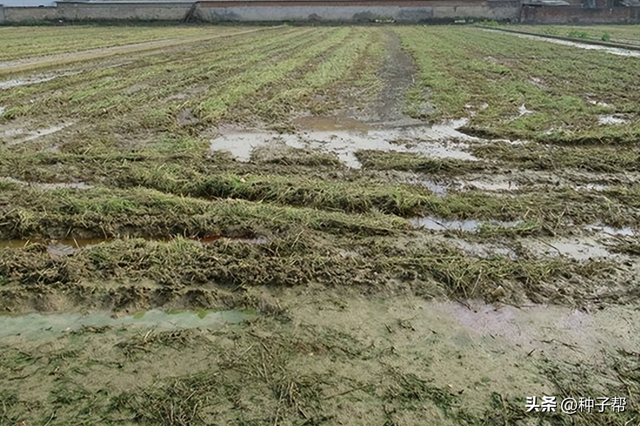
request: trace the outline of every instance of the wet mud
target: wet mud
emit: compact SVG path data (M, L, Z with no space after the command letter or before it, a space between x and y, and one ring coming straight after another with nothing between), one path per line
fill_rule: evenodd
M638 246L636 170L600 172L579 167L538 168L479 154L477 148L498 142L464 133L465 126L489 106L465 105L465 118L431 123L430 90L424 90L422 109L411 118L406 114L406 91L416 89L420 70L393 27L348 30L321 27L302 31L343 32L332 48L302 60L280 45L274 65L259 56L274 54L274 48L256 49L247 63L253 79L267 77L283 63L300 61L299 67L260 83L255 91L266 99L240 99L224 113L219 103L242 92L214 92L234 85L245 63L233 57L227 70L213 61L172 91L174 66L199 60L187 50L215 36L167 40L0 64L0 72L13 75L0 84L0 97L55 80L64 72L21 75L19 71L78 62L90 67L121 67L123 79L140 67L142 77L117 90L123 101L110 109L92 108L90 121L80 113L6 118L0 109L0 227L7 239L0 242L0 424L214 424L557 425L636 424L638 419L640 328L637 312ZM347 96L332 100L332 93L347 93L359 73L349 68L317 97L339 106L313 115L308 98L292 101L304 88L285 85L294 77L310 75L363 30L375 33L354 52L378 43L377 90L364 106ZM526 396L570 397L627 396L628 412L597 418L524 415ZM516 99L504 122L533 119L538 113L527 99ZM591 117L600 128L618 128L634 118L618 113ZM151 107L128 102L149 91ZM286 91L293 97L270 104L272 95ZM508 147L528 146L529 141L501 140ZM537 79L525 83L543 89L548 81ZM82 90L98 89L83 81Z
M57 74L45 75L37 75L29 78L23 79L14 79L0 82L0 90L14 88L12 87L28 86L41 83L47 82L62 77L78 75L82 71L78 71L74 72L69 72Z
M443 231L454 230L468 232L477 232L484 226L494 226L506 228L512 228L522 224L522 221L506 222L496 221L484 222L476 220L447 220L431 217L410 218L410 221L414 227L428 230Z
M245 398L242 413L272 421L272 408L278 409L278 393L265 392L269 385L277 386L282 377L274 373L283 368L297 378L283 381L296 389L291 393L305 414L284 404L279 410L282 420L297 420L330 414L337 423L374 422L376 417L413 423L461 424L475 418L480 423L485 415L504 416L510 424L520 423L524 401L519 395L562 395L574 365L596 369L609 380L572 379L573 392L613 393L626 379L614 373L614 368L626 374L633 361L625 358L614 367L612 358L619 351L628 354L639 353L638 340L631 338L640 331L636 315L629 308L617 307L604 311L588 312L572 308L534 305L519 308L474 302L431 302L411 297L398 297L394 300L364 298L313 287L303 292L286 290L277 295L287 309L289 321L283 322L238 311L165 313L154 311L112 319L108 314L2 317L2 354L15 370L0 370L10 378L22 377L19 382L29 393L20 392L17 403L5 405L5 415L23 422L34 418L22 407L40 398L47 409L54 409L59 392L90 394L89 383L102 390L107 384L98 377L111 369L109 383L118 390L97 393L91 412L58 410L54 418L60 422L71 421L71 417L117 419L119 415L141 413L162 418L164 410L161 403L186 386L174 404L184 410L190 393L203 402L190 406L183 416L190 424L223 419L238 424L238 411L226 399L235 396ZM65 378L62 391L59 380L42 380L37 371L44 368ZM491 408L492 395L500 395L507 410ZM89 370L81 366L101 351ZM206 400L215 402L216 414L211 414ZM238 395L231 386L234 382L243 389ZM189 363L177 361L188 352ZM312 385L320 380L324 385L319 389ZM388 405L396 407L392 412L383 408ZM15 379L7 389L14 391ZM197 380L214 377L213 382Z
M24 128L10 128L3 130L0 124L0 141L4 143L7 146L13 146L37 140L61 131L73 125L75 123L63 123L58 125L34 130L28 130Z
M393 31L386 31L384 35L386 56L379 74L383 84L383 88L376 99L368 107L368 120L379 127L389 127L420 124L421 120L413 119L405 113L405 105L404 94L415 82L418 71L413 60L409 54L402 49L400 38ZM427 117L433 110L431 106L427 104L419 114Z
M201 310L197 311L179 310L162 311L158 310L139 311L133 315L115 316L110 312L94 312L89 314L65 313L42 314L36 313L18 316L0 315L0 339L15 336L21 336L31 339L40 339L57 335L77 332L82 330L123 328L125 327L142 329L146 331L151 328L157 331L171 331L194 328L210 328L221 327L225 324L240 323L256 316L250 312L243 312L236 310L217 311L213 310Z
M337 155L342 162L350 168L358 169L362 167L356 156L356 152L366 150L390 152L414 153L429 157L443 159L448 158L462 160L474 161L478 159L466 150L465 140L477 140L456 130L464 125L465 121L456 121L439 125L391 128L384 130L372 129L366 124L353 119L341 117L310 117L297 120L301 128L306 129L294 134L281 134L265 132L229 132L211 140L210 151L227 151L240 161L251 161L253 149L283 142L289 147L301 149L307 148Z

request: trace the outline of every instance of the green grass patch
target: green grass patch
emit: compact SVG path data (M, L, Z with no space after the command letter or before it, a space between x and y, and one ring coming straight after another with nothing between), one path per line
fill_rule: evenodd
M409 111L418 109L419 93L426 93L436 109L429 119L438 120L470 118L467 131L480 135L503 138L520 139L562 144L636 144L640 133L638 121L640 99L630 98L626 87L638 78L638 71L634 59L533 40L525 40L509 34L485 31L475 28L400 27L396 29L402 40L403 45L412 55L420 71L419 80L408 93ZM622 114L629 120L618 125L600 125L597 114Z

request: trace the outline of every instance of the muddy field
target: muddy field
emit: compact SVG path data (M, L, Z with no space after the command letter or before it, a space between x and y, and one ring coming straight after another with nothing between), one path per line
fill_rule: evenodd
M519 36L481 27L207 27L0 27L0 358L0 425L638 425L640 386L640 242L640 101L638 52ZM559 404L566 398L614 398L627 398L623 410L608 406L564 414ZM555 412L526 412L527 397L557 396ZM584 29L640 41L632 27Z
M586 26L558 25L531 26L527 25L520 25L512 27L504 25L503 28L511 28L518 31L522 31L545 35L559 36L580 39L587 41L593 40L598 41L626 44L633 46L640 46L640 30L637 25L607 26L602 25ZM500 28L500 25L494 26Z

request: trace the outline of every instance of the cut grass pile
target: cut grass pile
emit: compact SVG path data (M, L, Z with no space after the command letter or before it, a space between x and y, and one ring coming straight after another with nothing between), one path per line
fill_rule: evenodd
M142 186L176 194L207 198L229 198L271 203L297 207L304 207L350 213L366 213L375 211L407 217L420 214L425 207L434 202L429 191L415 186L387 185L358 180L346 181L288 175L272 175L202 174L181 168L166 166L160 166L152 170L132 169L130 174L122 173L120 186Z
M21 191L15 194L16 198L4 198L3 203L13 207L3 212L0 233L3 239L43 237L53 238L74 237L116 237L135 236L158 237L175 235L194 236L221 235L251 235L263 230L275 232L296 224L337 233L352 232L365 234L370 233L387 233L394 229L407 228L409 223L395 216L377 214L357 215L303 208L278 207L269 204L255 203L238 200L223 200L209 201L166 194L157 191L140 188L127 190L112 190L104 189L83 191L63 190L48 192L37 191L28 193ZM11 194L4 192L4 197Z
M113 59L78 65L77 74L1 91L0 105L8 107L0 118L0 126L38 128L70 119L75 125L41 139L1 148L0 175L24 181L0 180L0 236L4 239L122 238L124 252L152 251L154 256L129 262L101 246L53 262L78 262L103 280L126 269L125 277L161 281L167 269L187 268L189 279L202 284L209 280L236 287L245 282L289 285L315 282L345 286L347 271L373 288L376 278L388 283L407 277L414 282L437 283L433 291L411 285L418 292L491 299L496 287L517 283L512 301L533 297L543 283L565 278L566 260L463 259L463 255L428 246L434 253L370 254L376 263L340 257L339 250L358 246L369 236L405 237L413 232L407 218L430 215L438 219L484 221L478 235L491 240L571 234L580 225L598 223L619 227L638 224L637 189L613 187L601 194L562 188L550 193L501 193L449 191L444 197L422 187L385 179L384 171L395 170L447 177L520 168L551 171L559 167L614 173L637 170L635 153L604 146L575 146L576 137L552 149L539 144L511 145L498 142L471 146L475 154L487 161L436 159L402 153L363 151L356 153L365 170L348 170L338 162L336 155L291 148L281 152L255 152L250 163L235 162L228 153L208 153L208 139L216 135L215 124L237 123L289 129L291 118L308 111L327 113L343 106L352 92L365 93L363 103L378 93L382 85L379 71L393 35L389 29L344 27L298 28L286 27L176 47L159 54L118 58L118 67L106 67ZM428 95L437 107L435 119L458 117L469 112L466 104L479 108L470 125L491 123L486 132L511 132L492 117L518 104L514 93L540 95L539 101L546 106L556 100L567 65L550 59L555 47L534 43L534 53L546 60L537 61L524 54L521 40L466 28L440 28L437 35L429 28L393 27L420 68L421 80L411 90ZM157 248L170 243L130 241L125 238L170 239L177 236L186 238L262 236L294 244L310 244L314 249L286 255L285 247L272 248L284 259L273 256L267 270L253 269L267 248L257 247L227 256L247 256L246 275L234 259L218 253L225 262L212 264L210 248L187 244L184 255L193 265L179 266ZM530 72L557 72L550 77L552 90L532 92L524 76ZM29 282L47 274L47 250L24 280L12 271L7 281ZM58 264L47 283L75 283L92 277L59 270ZM84 182L89 189L43 189L39 183ZM608 87L590 87L598 96L619 97L618 83L612 82L614 93L605 92ZM483 98L502 101L483 109L476 104ZM83 253L93 253L99 268L89 267ZM511 229L493 221L521 221ZM223 263L229 263L234 278L227 278ZM535 283L536 290L522 290L522 284ZM183 282L170 273L167 282ZM348 245L339 239L346 236L354 241ZM500 57L494 55L498 45L503 51ZM570 93L577 91L577 85L568 85ZM427 36L433 43L417 43ZM468 72L473 78L458 78ZM450 260L436 261L445 254Z
M0 203L11 208L3 208L0 234L6 238L108 236L150 236L219 234L237 228L249 230L267 229L274 231L285 229L288 221L331 232L351 232L364 235L384 232L409 226L401 217L433 216L438 218L535 222L539 227L519 229L522 234L536 232L564 234L567 225L583 225L601 222L614 227L633 226L638 223L637 188L627 189L614 187L603 193L579 191L570 187L559 187L553 192L541 194L521 193L506 197L496 194L477 192L451 192L445 196L436 195L417 185L392 185L355 178L345 182L340 174L334 179L295 176L291 174L267 175L220 173L200 173L189 167L158 165L149 168L133 163L132 167L122 167L111 188L49 190L8 186L0 196Z
M397 152L389 152L370 150L361 150L356 152L356 156L364 168L376 170L389 170L410 171L430 174L453 175L463 174L473 172L482 171L490 167L487 163L483 162L452 159L446 159L432 158L416 154Z
M394 288L398 291L415 293L425 297L444 296L455 298L481 298L521 304L528 300L538 302L571 303L579 300L583 302L610 292L601 288L596 295L590 283L592 279L607 280L615 275L615 266L606 262L580 262L565 258L544 259L526 258L516 261L500 256L485 258L470 257L460 250L436 243L399 249L392 242L394 237L371 239L327 238L318 233L300 229L298 233L284 238L273 237L262 245L242 240L224 239L204 244L191 240L179 238L164 242L136 239L107 242L82 249L68 256L52 256L44 244L32 243L21 249L0 249L0 281L4 298L3 309L24 305L16 301L28 300L35 294L57 298L80 297L85 284L106 280L113 284L106 286L97 286L83 297L95 304L104 304L116 284L122 288L132 286L133 295L107 307L114 309L148 308L160 302L169 303L171 292L178 295L180 289L199 287L237 289L255 286L300 286L320 284L332 287L379 291L384 288Z
M594 146L564 147L550 146L537 143L517 144L512 144L504 142L493 142L488 144L477 145L472 148L474 155L483 158L502 161L512 167L523 169L542 170L553 170L576 169L592 172L613 173L635 172L640 171L640 152L635 148L627 147L623 148L612 146Z

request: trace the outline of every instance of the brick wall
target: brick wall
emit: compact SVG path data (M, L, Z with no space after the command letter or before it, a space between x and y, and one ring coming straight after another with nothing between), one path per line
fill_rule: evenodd
M92 3L82 2L58 2L57 6L60 15L66 20L130 20L153 21L180 21L184 19L186 15L192 7L192 3L180 2L175 3L169 2L154 3L148 2L145 3L141 2L96 2Z
M4 22L20 22L39 21L54 20L58 19L58 10L54 7L3 7Z
M625 7L607 8L584 8L580 6L534 6L526 5L522 7L521 16L521 22L531 24L585 24L589 23L600 24L630 23L639 22L640 14L640 8Z
M252 22L263 21L311 21L362 22L391 19L400 22L412 23L434 21L452 21L458 19L468 19L517 20L520 9L519 1L483 0L359 0L352 1L336 0L290 0L268 1L263 0L227 1L200 1L196 10L196 15L200 20L213 22L220 21Z

